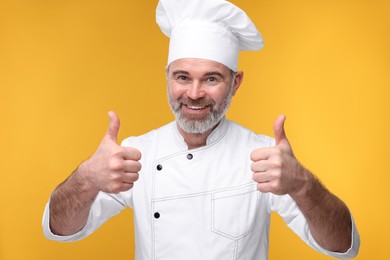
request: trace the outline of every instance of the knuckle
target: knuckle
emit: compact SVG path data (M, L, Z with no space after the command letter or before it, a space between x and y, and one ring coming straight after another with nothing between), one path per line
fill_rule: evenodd
M127 150L127 151L130 155L131 159L135 160L136 161L140 160L142 156L140 151L137 149L132 147L128 147Z
M282 152L281 149L277 148L273 148L275 149L272 149L272 154L275 158L276 157L280 158L282 156Z
M140 151L136 149L135 150L135 154L136 160L140 160L142 157L142 155Z
M283 161L279 158L275 158L271 161L273 162L270 162L270 167L274 169L278 169L282 168L283 164Z
M256 182L258 182L258 176L255 172L252 176L252 179Z
M109 161L109 169L113 171L117 171L122 169L123 167L123 161L117 159L113 159Z
M108 178L107 182L109 183L108 185L110 189L114 187L115 187L116 183L117 183L119 178L118 174L112 173L108 176Z
M140 171L142 167L140 163L137 161L129 160L127 161L126 172L129 172L136 173Z
M138 173L134 173L132 176L132 180L133 182L138 180L139 178L139 174Z
M250 159L253 161L255 161L257 157L257 150L255 150L251 152L250 155Z
M127 190L132 189L134 187L134 183L128 183L126 189Z
M272 178L276 180L280 179L282 176L282 170L281 172L280 168L276 168L278 169L273 170L271 174L272 174Z
M266 185L262 183L258 183L257 185L257 189L261 192L266 193L270 191L268 190Z
M256 172L256 167L257 169L256 165L258 164L254 163L253 163L252 162L251 167L252 172Z
M123 152L123 147L116 145L114 145L116 146L112 148L111 153L113 157L121 157Z
M272 183L272 187L271 185L272 191L274 193L280 195L284 194L283 189L283 188L280 181L274 181L276 182Z
M134 172L139 172L140 171L142 167L141 163L137 162L139 161L134 161L133 166L134 167L132 167Z
M279 190L279 185L277 181L273 181L275 182L271 182L270 185L270 189L275 192Z
M110 188L110 193L117 194L126 190L128 190L125 187L124 183L123 183L115 182L117 183L113 183Z
M116 184L111 184L107 187L106 192L111 193L118 193L118 188Z
M133 183L138 180L139 176L139 174L137 173L127 173L125 177L125 183Z

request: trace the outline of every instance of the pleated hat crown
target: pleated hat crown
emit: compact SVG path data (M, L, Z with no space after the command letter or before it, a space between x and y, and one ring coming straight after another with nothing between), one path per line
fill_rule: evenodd
M263 39L256 27L244 11L227 1L221 0L160 0L156 10L156 21L163 33L170 38L168 60L168 65L175 60L183 58L201 58L216 61L225 65L234 71L237 71L238 65L238 55L240 50L260 50L263 46Z

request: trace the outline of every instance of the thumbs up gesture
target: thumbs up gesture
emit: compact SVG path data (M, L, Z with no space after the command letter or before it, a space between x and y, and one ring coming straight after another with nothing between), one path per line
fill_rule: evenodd
M109 112L108 114L110 121L109 127L97 150L92 157L80 165L79 170L83 175L88 187L96 191L103 191L109 193L117 193L131 189L138 178L138 173L141 169L141 165L139 161L141 157L141 153L137 149L129 147L123 147L117 144L117 139L120 126L120 121L118 116L113 112Z
M290 195L298 193L305 184L307 177L305 168L298 162L294 155L290 144L287 138L284 128L284 123L286 118L284 115L280 115L274 122L275 147L270 147L255 149L251 154L251 159L253 162L251 166L253 173L253 180L258 183L258 190L262 192L270 192L279 195L290 194Z

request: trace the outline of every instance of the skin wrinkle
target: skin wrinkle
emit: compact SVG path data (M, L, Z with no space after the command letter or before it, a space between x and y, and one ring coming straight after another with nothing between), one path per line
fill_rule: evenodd
M193 134L201 134L214 128L218 125L220 121L225 115L230 106L231 101L233 94L234 86L235 82L236 72L229 69L230 74L232 78L231 81L228 92L223 99L222 103L218 106L215 101L210 98L206 97L195 100L188 97L182 97L175 101L172 96L171 91L171 87L168 80L167 82L168 90L168 101L171 109L175 116L176 120L178 124L185 132ZM199 107L204 107L209 106L211 110L206 119L197 118L194 116L186 117L182 110L182 105L192 106ZM168 66L167 71L167 77L175 78L179 75L191 75L188 71L179 69L172 71L172 76L169 76L170 70L170 66ZM212 76L216 75L220 77L224 80L224 76L221 72L217 71L211 71L204 73L204 77Z

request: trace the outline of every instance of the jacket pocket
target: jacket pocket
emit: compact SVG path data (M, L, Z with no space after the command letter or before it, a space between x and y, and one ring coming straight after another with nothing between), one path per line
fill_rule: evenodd
M258 207L258 192L255 184L251 184L243 187L235 188L214 193L211 200L212 208L212 231L226 237L235 240L242 238L253 230L255 226Z

